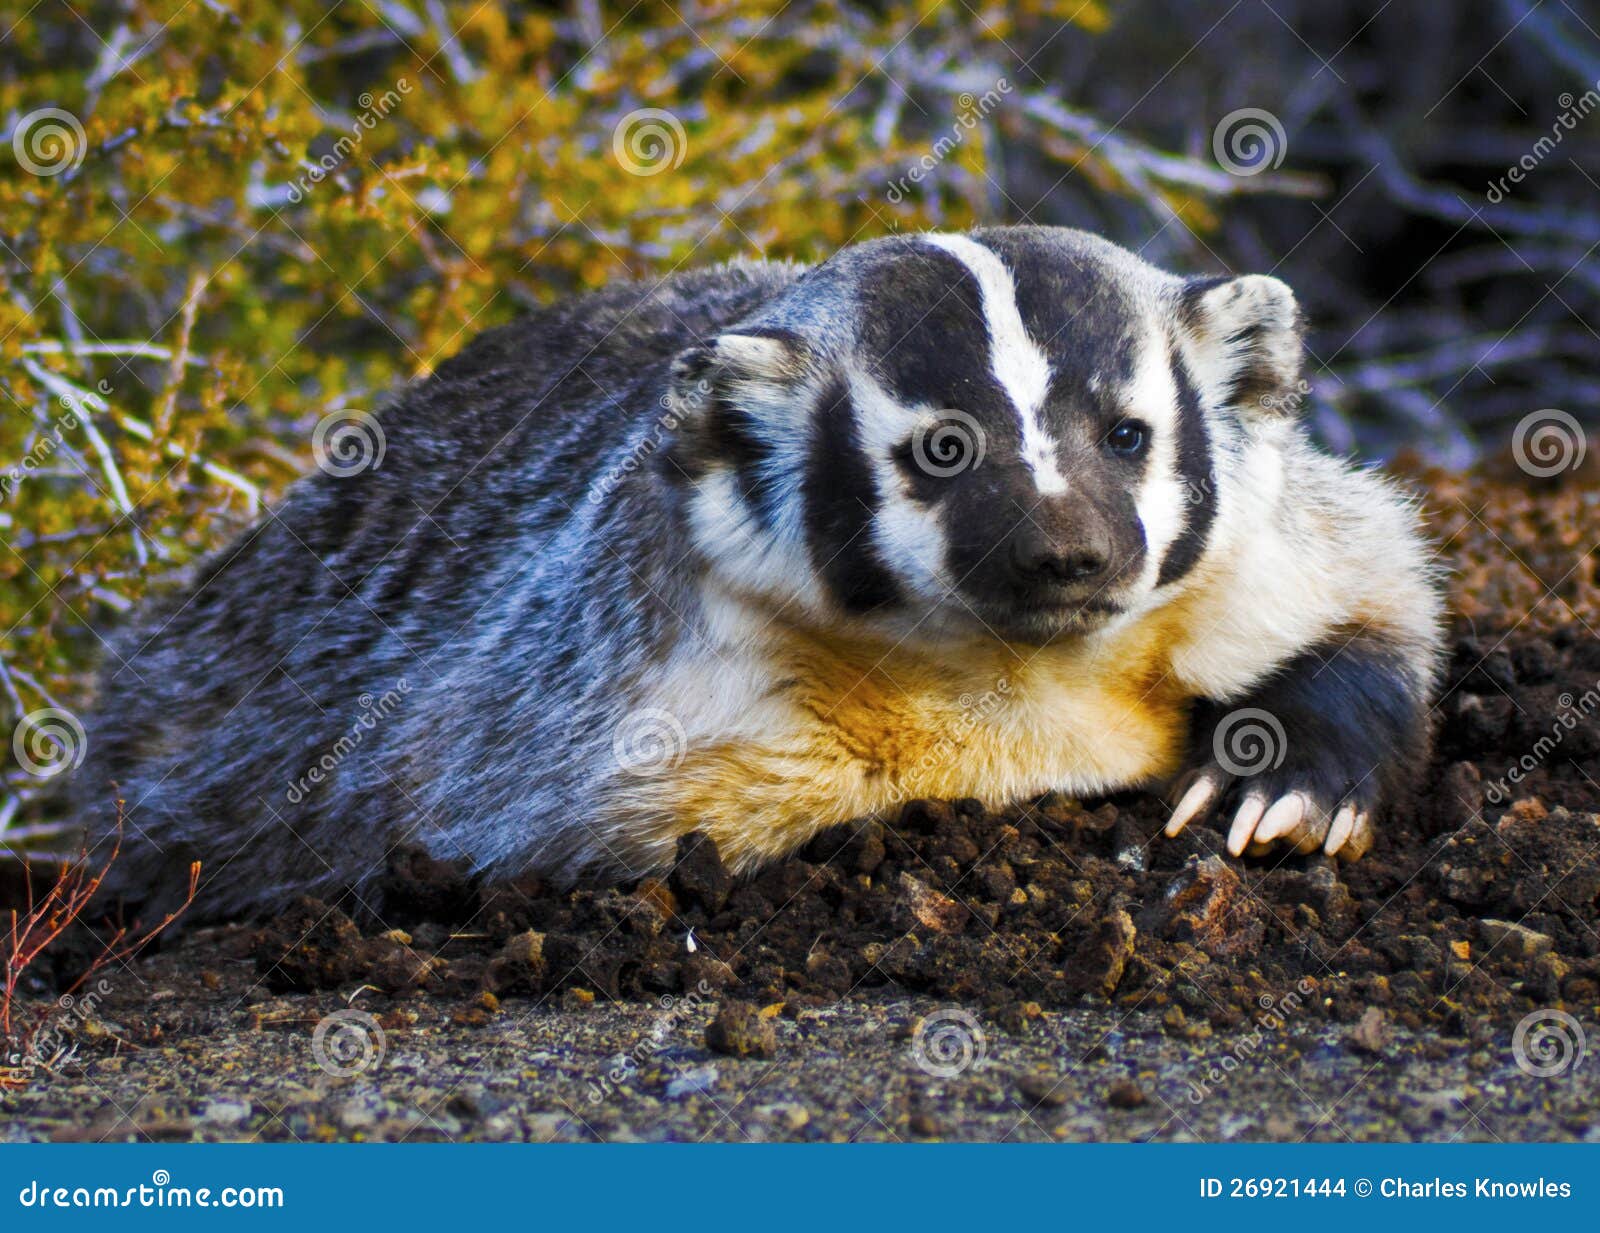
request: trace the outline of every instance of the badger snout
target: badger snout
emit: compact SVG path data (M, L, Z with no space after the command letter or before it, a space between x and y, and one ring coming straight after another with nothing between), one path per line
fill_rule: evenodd
M1103 503L1079 494L1050 497L1035 503L1010 531L1003 546L1012 584L1026 602L1074 602L1098 597L1109 601L1108 589L1114 587L1137 563L1144 547L1136 516L1120 518Z
M999 519L991 506L988 519L976 519L962 545L971 555L963 587L992 631L1021 640L1041 640L1072 629L1095 626L1127 605L1126 584L1141 572L1145 550L1143 531L1134 509L1116 509L1116 501L1096 500L1090 493L1071 493L1008 503L1007 515ZM992 537L984 544L976 530L985 523Z
M1024 530L1013 536L1008 547L1008 558L1015 577L1025 587L1066 587L1094 582L1106 574L1111 562L1110 538L1102 529L1080 537L1057 537L1029 523Z

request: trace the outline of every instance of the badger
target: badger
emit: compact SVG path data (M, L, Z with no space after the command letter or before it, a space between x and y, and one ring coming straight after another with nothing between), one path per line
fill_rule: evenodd
M343 425L368 434L354 465L334 451L269 514L117 638L104 666L77 798L100 835L120 825L127 841L113 878L123 896L159 903L202 861L202 915L268 911L295 893L371 892L396 845L413 843L489 877L532 870L552 878L636 877L671 864L679 837L702 830L736 873L793 852L820 830L922 798L974 798L997 806L1057 793L1084 799L1127 789L1166 790L1169 835L1214 814L1230 854L1362 854L1426 745L1441 646L1441 593L1415 502L1379 475L1318 451L1300 421L1302 325L1294 293L1269 275L1180 278L1093 234L1030 226L884 237L849 246L817 266L747 260L569 298L481 336L374 417Z

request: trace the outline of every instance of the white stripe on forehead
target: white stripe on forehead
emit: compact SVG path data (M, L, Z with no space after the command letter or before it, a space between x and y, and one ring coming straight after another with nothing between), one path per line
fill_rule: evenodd
M1048 360L1028 334L1020 315L1012 273L996 253L961 234L929 233L922 238L959 260L979 284L982 310L989 333L991 370L1017 411L1021 430L1023 460L1030 470L1040 495L1058 495L1068 487L1058 465L1057 445L1037 419L1051 380Z

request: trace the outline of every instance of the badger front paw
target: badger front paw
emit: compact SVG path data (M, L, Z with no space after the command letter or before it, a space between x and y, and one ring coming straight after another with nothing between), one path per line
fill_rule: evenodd
M1175 807L1163 833L1174 837L1194 820L1216 813L1225 819L1231 814L1226 844L1231 855L1262 854L1280 843L1303 855L1320 850L1346 860L1357 860L1373 846L1373 822L1385 777L1382 767L1362 758L1346 743L1298 748L1284 724L1269 710L1246 707L1223 714L1197 744L1194 768L1174 780L1168 800Z

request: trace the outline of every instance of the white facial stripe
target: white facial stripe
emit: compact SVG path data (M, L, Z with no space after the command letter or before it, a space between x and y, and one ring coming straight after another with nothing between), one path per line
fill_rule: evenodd
M1191 497L1179 475L1177 447L1177 387L1163 348L1148 344L1141 349L1132 379L1120 391L1119 401L1129 412L1152 426L1151 451L1135 502L1145 534L1147 550L1145 572L1139 586L1142 591L1153 589L1166 555L1185 527Z
M804 549L802 534L797 523L780 525L770 536L758 527L747 503L741 495L734 475L726 469L716 469L695 483L688 511L695 541L736 585L801 606L801 610L822 611L826 606Z
M922 237L957 259L968 269L979 285L982 309L989 332L992 373L1018 412L1022 439L1022 459L1031 471L1038 493L1049 496L1066 492L1067 484L1059 469L1056 443L1045 431L1037 419L1049 386L1050 372L1047 358L1027 333L1016 302L1016 291L1012 273L996 253L963 235L934 233Z
M942 599L952 587L945 566L945 537L934 512L910 499L903 491L904 481L892 459L892 450L926 417L900 404L865 372L852 371L848 378L862 446L873 468L879 505L870 530L881 560L901 584L921 598L934 601Z

